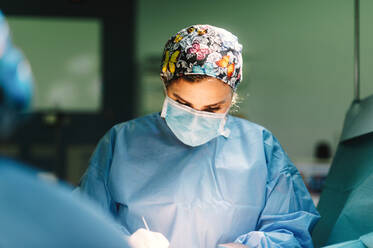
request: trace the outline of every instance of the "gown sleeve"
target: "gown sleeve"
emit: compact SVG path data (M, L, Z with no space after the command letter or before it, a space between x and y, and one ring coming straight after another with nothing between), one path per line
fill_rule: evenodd
M116 204L111 195L108 185L108 181L112 158L114 149L115 141L115 129L113 128L100 140L90 160L89 166L82 178L79 186L76 190L77 193L80 193L92 200L96 202L105 212L115 218L117 214L117 209ZM118 228L128 237L130 234L128 230L124 227L118 223Z
M319 217L320 217L304 184L301 176L284 151L274 136L269 133L264 133L264 143L268 173L266 185L266 202L257 223L256 230L240 236L234 241L250 247L264 248L265 247L313 247L311 236L310 234Z

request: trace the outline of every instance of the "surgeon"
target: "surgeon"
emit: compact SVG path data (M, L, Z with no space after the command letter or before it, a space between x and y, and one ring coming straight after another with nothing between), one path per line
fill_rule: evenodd
M73 197L70 188L63 184L45 180L37 170L7 158L0 156L0 248L36 247L41 248L52 248L113 247L124 248L129 247L116 223L105 214L95 207L90 202ZM17 120L17 114L26 110L31 103L33 83L30 67L21 52L13 46L9 33L9 28L0 10L0 138L9 136Z
M96 201L116 218L133 247L157 248L170 246L179 248L246 247L312 247L310 232L319 217L300 175L272 133L261 126L227 114L234 103L237 88L242 79L242 47L236 36L221 28L208 25L193 25L180 31L170 38L164 48L160 72L165 88L165 97L162 111L116 125L101 139L90 161L89 167L81 180L80 191ZM142 247L144 239L161 234L168 242L150 243Z

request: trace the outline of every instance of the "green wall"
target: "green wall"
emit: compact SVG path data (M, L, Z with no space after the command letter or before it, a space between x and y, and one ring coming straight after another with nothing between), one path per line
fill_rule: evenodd
M100 34L101 24L99 20L93 19L64 18L32 17L13 17L6 17L12 34L12 38L16 46L20 47L30 62L35 82L35 96L33 100L33 110L49 110L82 111L96 111L100 109L101 105L101 87L100 54Z
M241 104L239 114L270 129L278 138L293 160L300 162L312 158L315 143L320 140L327 140L335 147L342 129L344 116L353 98L353 0L265 0L209 1L171 1L167 0L153 1L140 0L138 4L137 31L137 59L142 99L139 104L139 115L160 110L163 98L162 87L157 71L163 47L168 38L182 28L192 24L210 24L226 28L238 36L244 48L244 79L238 92L245 99ZM362 97L373 93L373 84L369 82L373 72L370 68L373 63L373 33L370 28L372 20L373 2L368 0L361 0L361 53Z

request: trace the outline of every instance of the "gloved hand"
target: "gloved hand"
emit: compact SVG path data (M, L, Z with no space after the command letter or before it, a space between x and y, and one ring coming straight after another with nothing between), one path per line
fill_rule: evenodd
M168 248L169 246L169 242L161 233L149 231L145 229L141 228L134 233L130 236L128 241L131 248Z

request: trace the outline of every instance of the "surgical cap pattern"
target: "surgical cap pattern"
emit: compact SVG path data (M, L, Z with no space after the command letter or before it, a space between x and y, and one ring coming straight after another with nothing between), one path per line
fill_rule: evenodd
M180 31L169 39L165 46L162 58L161 69L161 76L164 82L166 82L184 75L207 75L221 80L231 86L235 91L242 78L242 46L238 41L236 36L224 29L208 25L193 25Z

